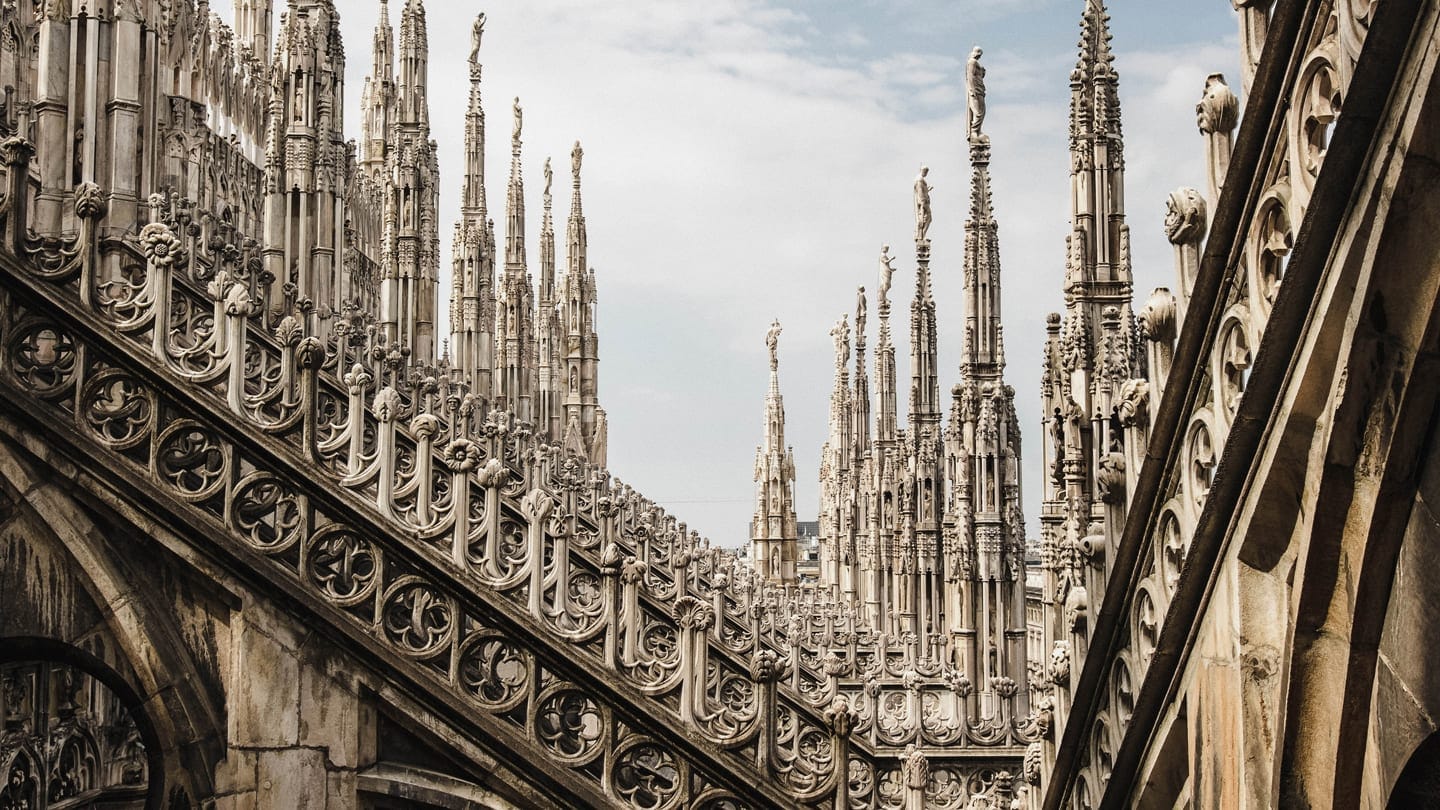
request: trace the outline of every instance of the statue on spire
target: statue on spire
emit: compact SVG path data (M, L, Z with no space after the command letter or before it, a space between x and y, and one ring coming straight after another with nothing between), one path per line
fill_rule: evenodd
M864 286L858 286L857 291L856 316L856 335L863 338L867 316L867 304Z
M931 210L930 193L934 187L927 181L928 167L922 165L914 184L914 201L916 221L916 239L917 243L928 241L927 235L931 220Z
M521 141L521 134L523 126L523 111L521 107L519 98L515 97L513 103L512 145L515 149L519 148Z
M583 150L580 141L576 140L571 152L572 168L572 175L577 186L578 186L583 154Z
M467 61L472 65L477 65L479 60L479 53L483 36L485 23L487 18L485 13L481 12L477 17L473 25L471 42L472 48Z
M775 319L767 332L766 341L769 354L769 358L770 368L772 372L778 370L778 338L782 330L778 319Z
M967 128L969 140L973 142L983 138L982 127L986 112L986 91L984 82L986 71L979 61L984 52L978 46L973 49L968 61L966 70L967 86Z
M847 365L850 357L850 332L847 314L831 328L830 334L834 343L835 353L835 358L837 373Z
M548 156L545 160L543 168L544 184L543 196L547 201L551 196L551 188L553 176L553 172L551 166L551 160Z
M882 245L882 253L880 257L881 269L881 279L878 292L879 304L883 310L888 304L888 295L891 287L894 270L892 264L893 258L889 254L889 244Z

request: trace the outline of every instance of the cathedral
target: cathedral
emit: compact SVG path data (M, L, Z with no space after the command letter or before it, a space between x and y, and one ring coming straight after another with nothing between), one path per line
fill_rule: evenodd
M833 326L834 383L819 470L818 561L802 574L794 452L786 442L779 320L766 333L769 367L748 557L723 548L611 473L598 390L597 279L588 259L580 143L572 147L564 263L557 268L551 161L543 162L537 281L527 255L523 105L512 100L502 245L487 204L481 13L471 25L460 195L448 278L440 266L440 154L431 126L428 24L424 0L405 0L397 38L380 0L355 140L346 139L343 44L334 0L235 0L232 28L202 0L11 0L0 12L0 808L546 808L894 810L1089 810L1093 808L1428 807L1440 802L1440 680L1428 644L1440 631L1440 387L1440 5L1433 0L1236 0L1240 72L1206 76L1194 114L1207 187L1177 189L1164 201L1174 281L1136 299L1126 201L1120 76L1104 0L1076 0L1080 41L1068 82L1068 228L1052 277L1065 309L1031 325L1002 310L1003 271L992 175L983 53L976 47L964 68L970 206L960 233L934 228L928 168L913 179L913 250L880 249L880 283ZM1005 325L1044 334L1040 425L1021 426L1006 365ZM1044 474L1023 484L1040 506L1038 532L1027 538L1021 495L1022 428ZM902 405L893 312L909 285L909 392ZM932 239L963 246L960 263L932 262ZM961 301L936 300L936 278L960 279ZM959 345L959 369L939 368L939 346ZM449 282L449 324L437 324L440 284Z

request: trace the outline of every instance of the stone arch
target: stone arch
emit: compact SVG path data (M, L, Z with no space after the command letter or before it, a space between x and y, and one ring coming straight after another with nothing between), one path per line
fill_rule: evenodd
M1440 732L1436 732L1425 738L1408 759L1388 799L1387 807L1396 809L1440 806Z
M43 662L67 665L96 680L118 699L133 722L144 745L147 771L151 775L146 786L146 808L161 808L165 797L165 765L162 741L140 697L126 677L102 659L82 648L52 639L40 637L6 637L0 645L0 667L27 662Z
M29 654L70 664L103 683L147 724L147 756L159 757L151 762L152 799L161 790L168 807L188 807L213 793L213 771L225 752L225 720L223 709L207 691L174 617L153 597L154 571L141 572L110 545L114 535L134 531L67 493L77 478L88 482L88 477L45 448L38 459L13 443L6 432L0 432L0 557L6 561L0 568L0 646L4 658Z

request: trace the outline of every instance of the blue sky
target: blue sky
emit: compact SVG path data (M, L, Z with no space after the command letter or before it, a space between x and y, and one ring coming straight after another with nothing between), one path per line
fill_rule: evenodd
M539 245L541 165L551 155L560 167L576 138L585 146L584 184L590 261L598 276L602 403L609 413L611 470L722 546L744 544L753 503L752 471L768 376L764 336L772 318L781 320L780 375L796 462L798 518L811 520L818 508L817 472L833 378L832 324L853 308L856 285L875 291L880 245L888 242L897 258L894 299L901 414L908 385L908 307L914 283L910 186L920 163L928 164L934 190L933 261L939 322L942 394L958 381L961 251L969 178L964 139L963 62L974 44L985 48L995 207L1000 229L1009 384L1016 388L1024 440L1025 507L1034 533L1040 488L1038 388L1045 313L1059 309L1068 204L1067 105L1082 0L790 0L700 0L642 4L627 0L510 0L498 3L429 3L432 134L440 145L442 272L448 271L449 224L457 219L470 23L481 9L489 16L483 48L489 199L503 235L511 98L522 98L529 244ZM1116 0L1110 4L1127 146L1127 201L1136 271L1137 309L1155 286L1172 283L1172 253L1161 231L1165 196L1178 185L1203 186L1202 145L1192 113L1207 73L1223 71L1239 93L1235 15L1228 0ZM355 124L378 2L336 0L347 39L347 122ZM560 264L569 184L556 182ZM390 5L397 34L401 0Z

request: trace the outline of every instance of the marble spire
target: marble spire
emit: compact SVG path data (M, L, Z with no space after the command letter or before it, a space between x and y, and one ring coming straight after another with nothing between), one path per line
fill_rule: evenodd
M793 585L796 581L796 564L798 556L798 528L796 524L794 497L795 468L792 449L785 445L785 414L778 378L778 343L781 327L777 319L767 331L766 342L769 358L769 385L765 401L764 431L761 445L757 449L754 478L757 487L756 506L751 528L753 566L764 582L780 585Z

